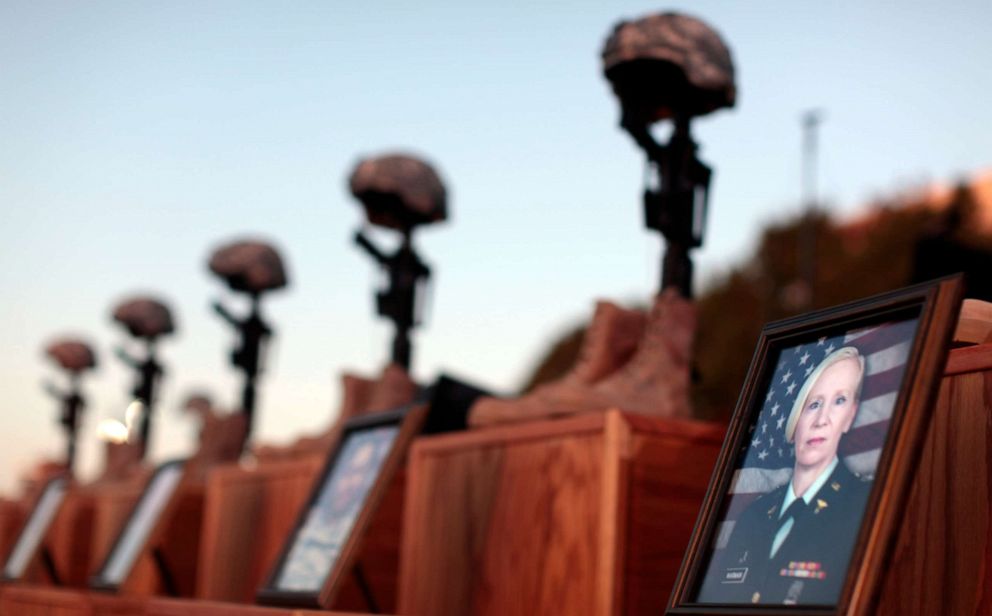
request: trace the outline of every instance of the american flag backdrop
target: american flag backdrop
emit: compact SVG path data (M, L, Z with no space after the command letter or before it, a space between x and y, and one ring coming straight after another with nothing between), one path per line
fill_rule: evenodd
M785 439L785 428L789 414L806 378L829 353L844 346L854 346L865 358L865 373L859 406L852 429L842 438L838 455L851 471L868 478L873 478L886 435L917 326L917 319L909 319L858 330L831 337L825 337L781 351L768 389L765 393L757 420L751 427L743 460L731 483L728 506L716 539L717 549L725 546L737 518L757 497L791 480L794 463L793 445Z

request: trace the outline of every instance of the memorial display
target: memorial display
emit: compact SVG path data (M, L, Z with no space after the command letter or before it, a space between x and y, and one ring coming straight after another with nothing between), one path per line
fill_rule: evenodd
M75 463L77 435L82 413L86 404L80 389L80 380L83 373L96 367L97 362L95 353L90 345L81 340L73 338L63 338L54 341L46 346L45 354L69 375L69 385L66 390L49 382L45 383L45 390L61 404L60 423L66 431L67 442L66 467L71 471Z
M245 373L239 411L244 415L244 442L251 436L256 399L256 380L263 367L264 352L273 331L261 316L260 301L263 293L287 287L287 275L281 256L271 244L253 240L242 240L223 245L213 252L209 261L209 269L219 277L234 291L248 295L251 305L249 315L243 318L236 318L219 300L213 303L214 311L240 334L240 344L231 354L231 364Z
M730 50L716 30L696 17L674 12L663 12L616 24L601 51L602 69L620 105L620 125L647 157L643 198L644 223L647 228L661 233L665 242L659 293L654 297L647 318L601 301L583 342L582 359L564 378L543 385L516 399L482 398L472 410L470 424L478 427L615 409L660 417L692 417L689 395L697 314L692 298L693 270L691 251L702 246L709 207L711 168L699 159L690 127L694 118L736 105L735 69ZM660 121L671 125L667 142L658 142L651 129ZM611 340L609 353L597 349L603 340Z
M39 499L30 513L4 565L1 580L6 581L18 580L24 575L35 556L43 549L42 545L46 534L65 498L69 484L69 478L64 475L50 479L43 490ZM53 578L57 581L57 573L54 569L49 555L45 560Z
M168 508L173 501L184 474L185 460L175 460L160 465L150 479L100 568L90 581L90 587L99 590L115 591L126 581L139 557L162 523Z
M172 313L166 304L159 299L145 296L136 296L128 299L118 304L113 312L113 319L127 330L130 336L142 342L145 348L145 359L136 358L119 346L116 350L117 357L136 372L136 381L131 393L136 401L140 402L141 414L138 439L140 454L144 456L150 438L156 387L164 371L155 354L156 344L160 337L174 333L176 329Z
M423 288L431 276L430 268L423 262L413 246L412 235L417 226L442 222L447 218L447 194L438 174L430 165L416 157L402 154L388 154L360 161L349 178L349 187L354 197L361 201L369 224L401 232L401 246L391 255L384 254L361 230L355 234L355 242L377 262L388 274L389 286L376 294L376 312L394 322L395 332L392 348L392 362L408 370L410 366L412 351L410 331L421 322L424 303Z
M306 607L329 607L344 576L349 574L364 531L373 512L404 456L409 442L422 426L426 409L425 405L411 405L396 410L353 418L345 424L339 443L332 455L266 583L256 596L260 603Z
M748 606L792 605L834 608L843 613L855 599L862 607L874 597L895 533L895 524L915 469L915 455L924 436L960 302L960 281L952 279L909 288L858 302L767 325L762 334L669 607L672 613L717 613Z

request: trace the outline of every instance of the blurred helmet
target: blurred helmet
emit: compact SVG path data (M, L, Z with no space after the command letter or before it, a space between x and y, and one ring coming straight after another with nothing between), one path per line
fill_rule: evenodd
M683 14L667 12L646 16L633 21L623 21L615 26L602 51L603 69L627 113L632 113L645 123L664 119L680 113L692 116L702 115L724 107L732 107L736 100L733 62L728 48L718 33L700 19Z
M224 280L232 290L255 294L287 286L287 277L283 262L279 254L272 245L259 241L243 240L230 243L215 250L209 259L209 269Z
M91 347L84 341L72 338L56 339L45 347L45 353L48 357L60 365L62 369L77 374L96 366L96 356Z
M172 333L175 329L171 313L167 306L160 301L150 297L139 296L128 299L117 305L113 312L113 319L126 327L132 336L140 338L153 339L161 335Z
M391 154L361 160L350 176L349 184L351 192L363 205L370 224L401 230L408 230L418 225L442 221L447 218L447 197L445 187L434 169L421 159L401 154Z

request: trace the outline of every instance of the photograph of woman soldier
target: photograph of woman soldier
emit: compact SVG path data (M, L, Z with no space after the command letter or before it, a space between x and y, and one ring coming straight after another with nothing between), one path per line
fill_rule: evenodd
M296 536L276 584L278 589L294 591L318 591L334 566L364 505L367 496L400 430L395 426L385 426L352 433L344 442L339 458Z
M861 523L916 324L914 319L818 340L783 351L739 469L732 484L721 527L696 600L701 603L741 604L834 605L839 598Z

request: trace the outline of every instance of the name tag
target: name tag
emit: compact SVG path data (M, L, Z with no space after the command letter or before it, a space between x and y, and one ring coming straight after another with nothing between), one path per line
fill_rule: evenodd
M749 569L750 568L745 567L743 568L729 568L725 570L725 574L722 583L727 584L738 584L744 582Z

